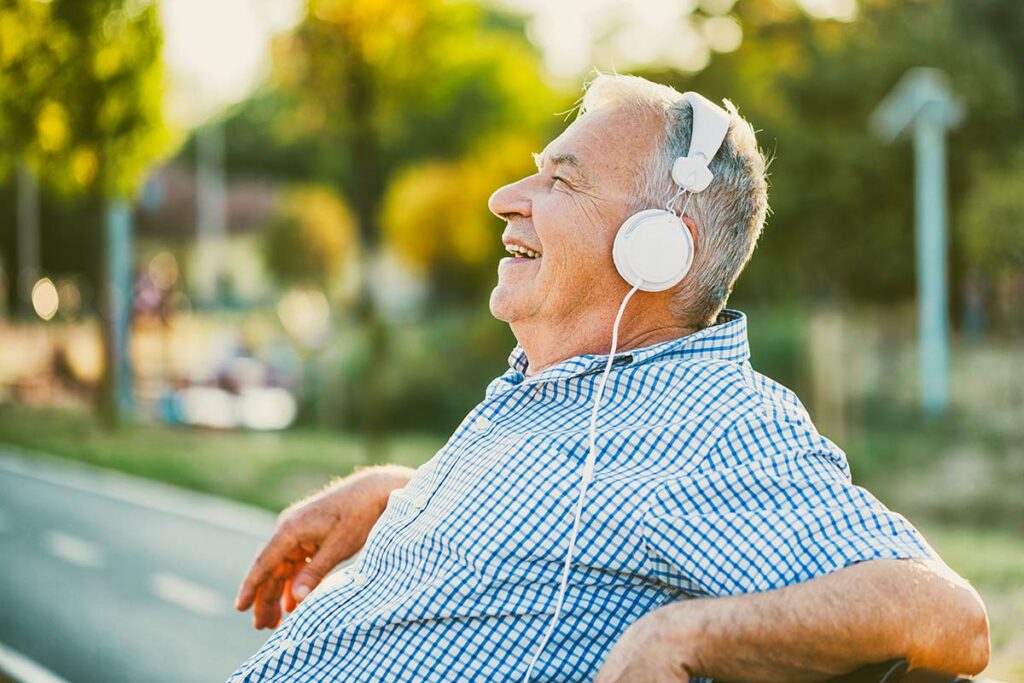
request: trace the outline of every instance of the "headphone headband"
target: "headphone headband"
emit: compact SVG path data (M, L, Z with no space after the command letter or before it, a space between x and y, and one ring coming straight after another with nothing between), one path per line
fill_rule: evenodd
M680 187L690 192L700 192L708 186L713 178L709 165L723 143L728 132L730 117L729 113L698 93L689 91L683 94L683 99L691 104L693 120L690 145L687 156L678 158L673 166L672 173L673 178Z

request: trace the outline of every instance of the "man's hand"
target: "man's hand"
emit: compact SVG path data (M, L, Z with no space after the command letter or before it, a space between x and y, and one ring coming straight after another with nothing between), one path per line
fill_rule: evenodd
M686 637L680 638L678 619L671 626L664 618L665 612L659 609L645 615L633 623L622 635L611 650L593 683L690 683L686 653L679 649L679 640L687 641ZM668 637L670 628L673 629L671 642Z
M411 469L399 467L378 467L364 470L331 483L322 491L290 506L279 515L275 532L254 559L240 587L235 606L237 610L244 611L253 606L255 628L274 628L280 623L282 607L289 612L318 585L325 575L340 562L352 556L363 546L371 529L384 510L390 492L405 485L413 474Z

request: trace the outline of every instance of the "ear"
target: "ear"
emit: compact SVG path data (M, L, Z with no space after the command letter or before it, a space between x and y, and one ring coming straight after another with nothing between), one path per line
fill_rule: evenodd
M694 250L695 252L699 244L697 230L695 223L691 217L685 214L682 219L686 227L689 231L694 245Z

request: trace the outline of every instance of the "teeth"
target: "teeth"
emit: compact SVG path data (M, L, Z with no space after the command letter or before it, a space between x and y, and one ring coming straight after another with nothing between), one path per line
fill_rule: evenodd
M510 244L506 246L506 250L513 255L521 255L530 258L539 258L541 254L516 244Z

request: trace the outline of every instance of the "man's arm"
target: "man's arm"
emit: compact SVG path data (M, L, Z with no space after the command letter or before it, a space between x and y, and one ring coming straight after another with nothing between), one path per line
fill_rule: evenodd
M285 611L290 611L319 584L326 574L340 562L352 556L362 548L371 529L385 509L391 491L406 485L414 473L411 468L390 465L362 469L347 477L330 482L324 489L289 506L279 515L275 532L254 559L241 584L235 606L241 612L253 607L255 628L276 627L281 619L282 603Z
M973 588L944 564L933 560L875 560L859 563L803 583L761 593L680 601L655 610L633 624L613 648L594 683L688 681L690 677L705 676L718 680L757 683L824 680L867 664L895 658L907 658L912 666L975 675L985 668L989 658L989 637L987 616L981 599Z

